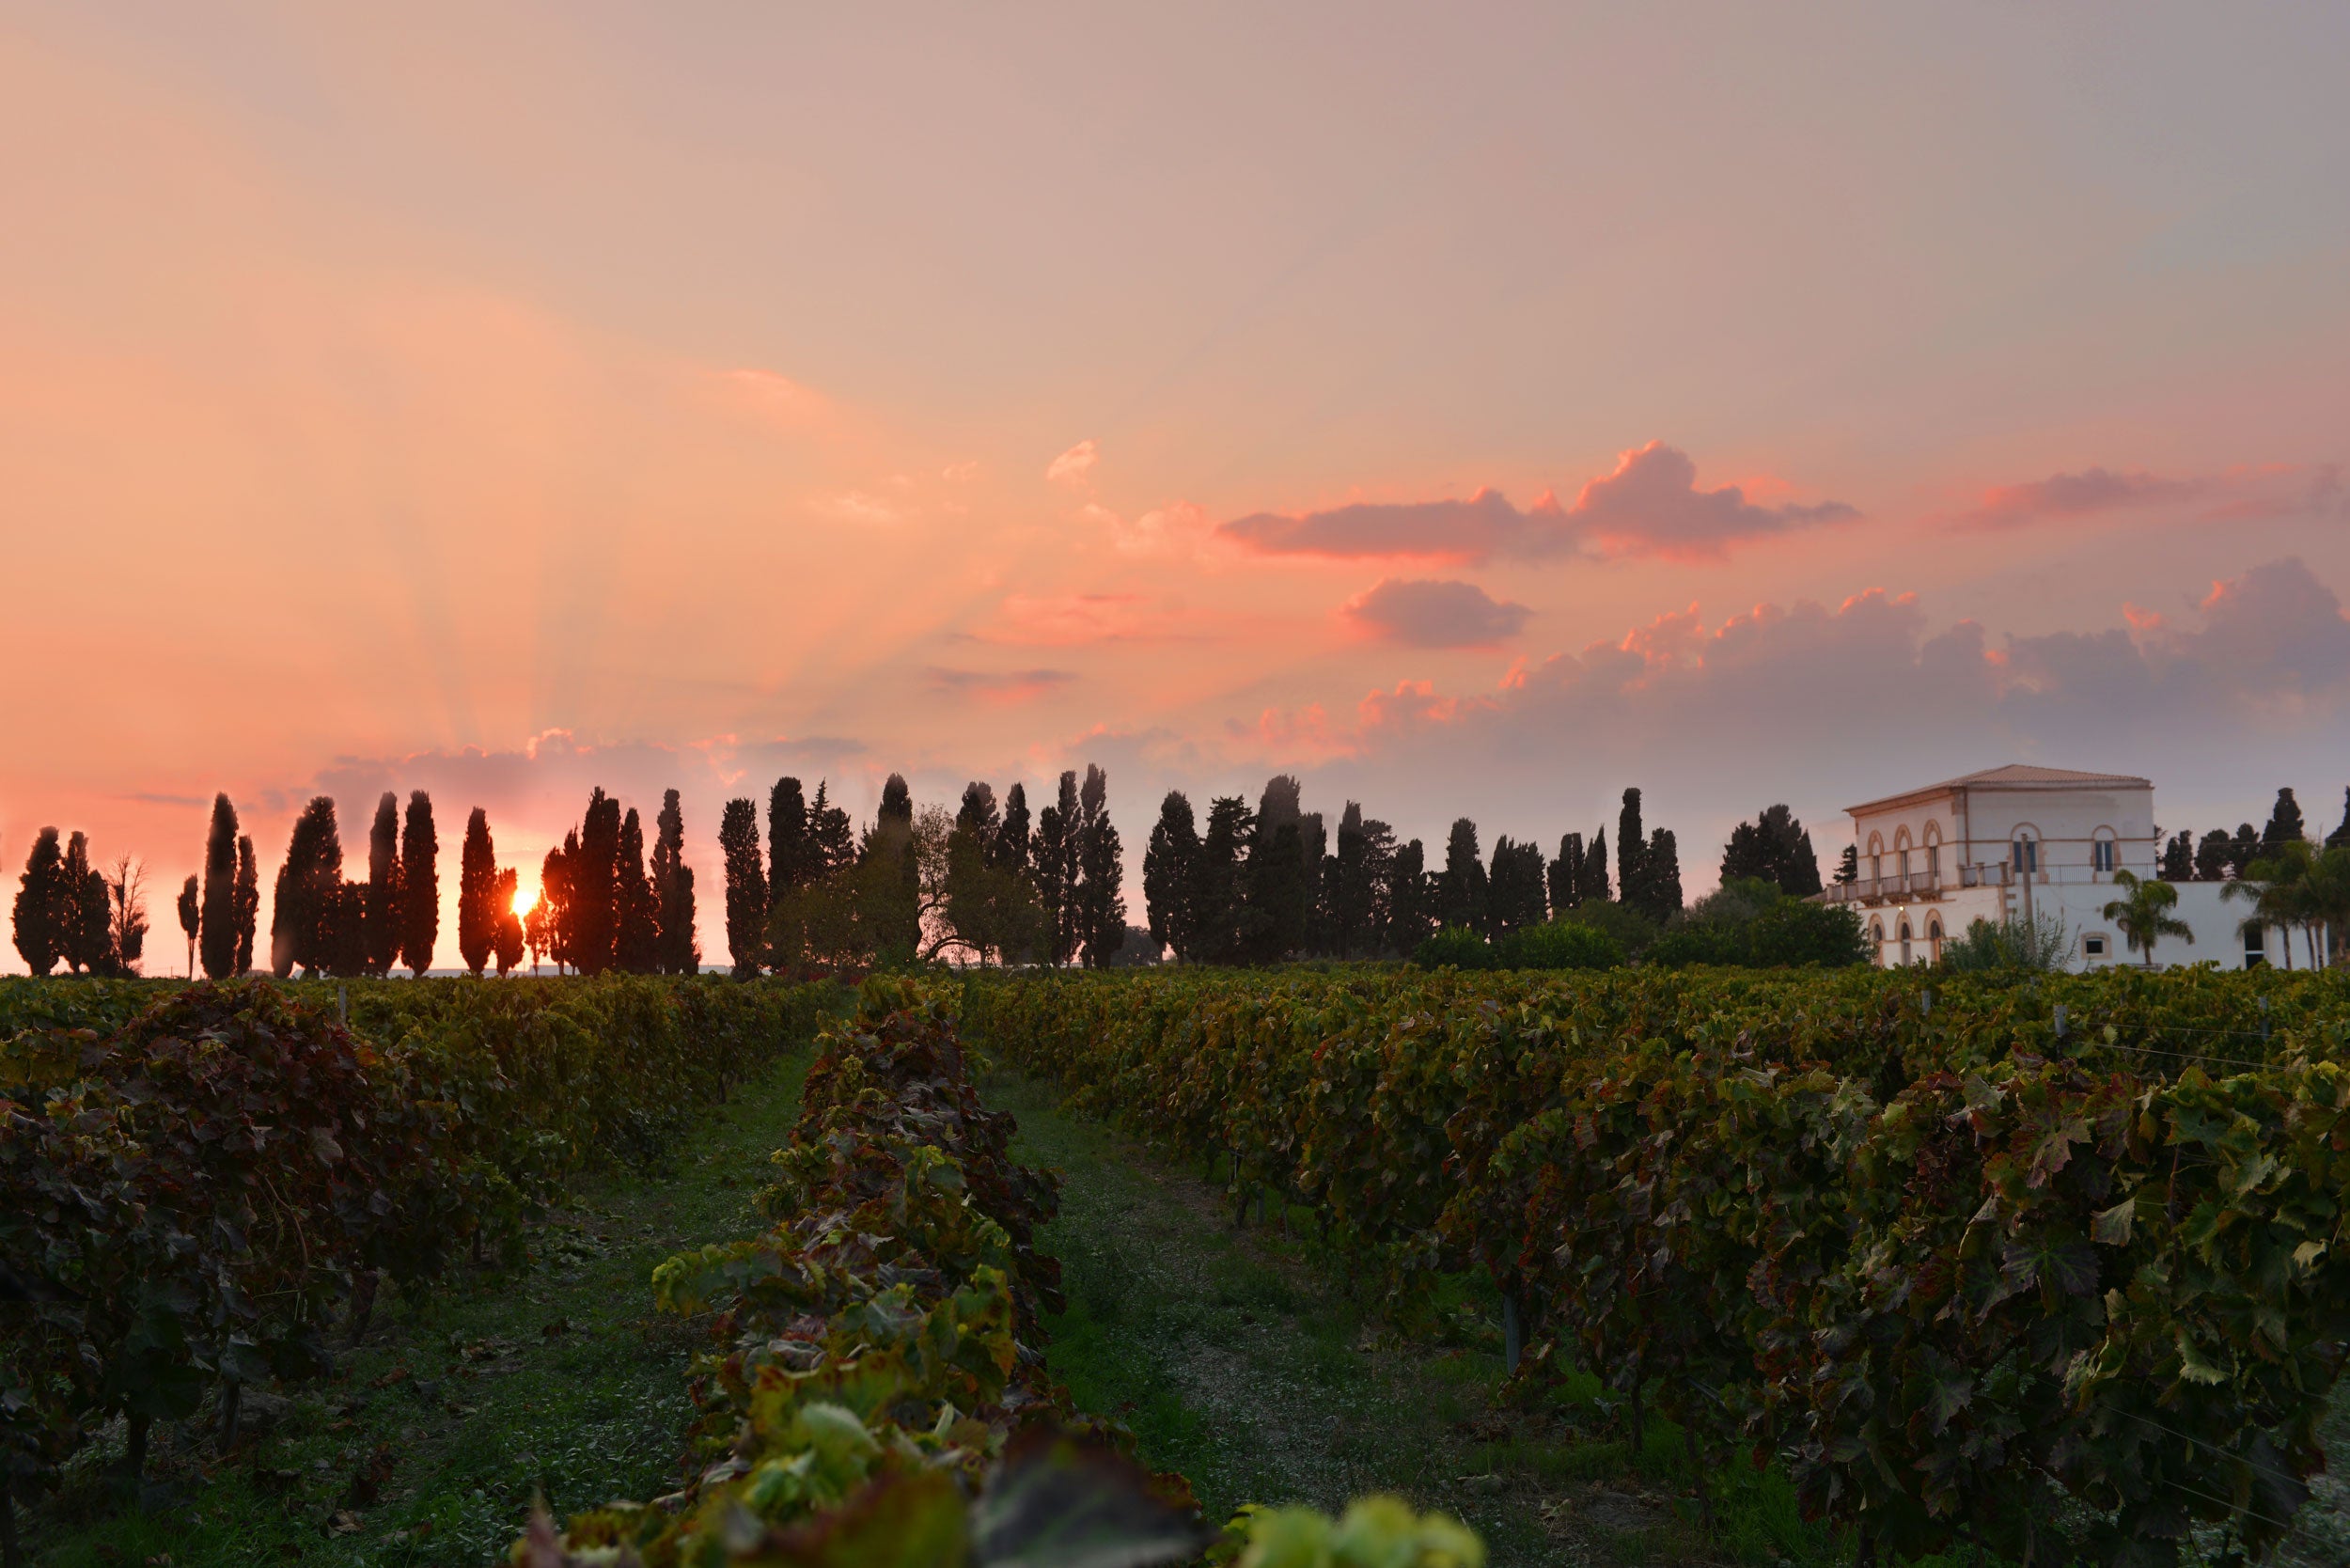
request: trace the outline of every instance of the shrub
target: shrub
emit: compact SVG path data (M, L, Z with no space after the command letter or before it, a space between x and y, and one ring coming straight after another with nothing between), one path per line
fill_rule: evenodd
M1601 969L1618 966L1624 962L1623 949L1615 937L1594 926L1567 921L1554 921L1515 931L1501 940L1494 949L1496 966L1507 969L1557 970Z
M1497 966L1495 950L1479 933L1457 927L1445 927L1422 942L1412 955L1412 963L1422 968L1432 969L1447 966L1467 970L1486 970Z

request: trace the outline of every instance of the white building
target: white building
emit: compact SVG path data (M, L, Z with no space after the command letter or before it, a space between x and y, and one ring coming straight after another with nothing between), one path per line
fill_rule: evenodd
M2142 961L2102 911L2121 891L2112 885L2118 870L2154 879L2163 835L2153 815L2153 784L2140 777L2010 764L1849 808L1857 853L1857 880L1830 886L1822 898L1856 905L1883 965L1933 962L1947 940L1963 935L1971 921L2055 916L2068 929L2073 969ZM2284 932L2243 933L2250 905L2220 898L2223 883L2183 883L2173 913L2193 931L2193 939L2162 938L2152 954L2156 964L2215 961L2226 967L2284 962Z

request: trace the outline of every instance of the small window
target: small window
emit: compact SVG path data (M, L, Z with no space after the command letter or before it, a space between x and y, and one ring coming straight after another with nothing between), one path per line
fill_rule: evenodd
M1906 964L1912 962L1912 933L1910 923L1905 919L1899 923L1898 932L1901 963Z
M2092 841L2092 870L2110 873L2117 869L2117 844L2114 839L2102 838Z
M2244 933L2244 966L2248 969L2262 966L2266 964L2265 948L2265 932L2264 927L2253 925L2247 927Z
M2037 871L2037 842L2029 837L2019 837L2013 843L2013 867L2018 872L2032 873Z
M2103 958L2107 952L2107 939L2101 935L2089 935L2084 940L2084 950L2087 957L2093 958Z

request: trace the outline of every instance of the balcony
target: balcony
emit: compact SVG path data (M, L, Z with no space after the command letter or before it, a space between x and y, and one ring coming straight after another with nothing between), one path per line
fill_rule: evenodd
M1907 873L1860 879L1850 883L1832 883L1824 891L1824 900L1828 902L1874 904L1913 900L1931 900L1940 896L1943 886L1938 872L1934 870L1918 870Z

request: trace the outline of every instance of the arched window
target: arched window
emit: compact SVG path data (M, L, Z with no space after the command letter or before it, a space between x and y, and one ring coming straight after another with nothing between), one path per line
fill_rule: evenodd
M1898 932L1900 963L1905 965L1912 962L1912 938L1911 926L1905 917L1899 923Z
M1870 925L1870 940L1877 954L1877 962L1883 964L1883 950L1886 939L1884 925L1881 918L1872 918Z
M1923 835L1923 870L1929 877L1938 881L1939 867L1940 832L1938 823L1930 822L1925 827Z
M2118 869L2118 839L2112 828L2101 826L2095 830L2092 840L2092 872L2110 874Z
M2037 836L2029 829L2019 829L2012 841L2012 867L2018 874L2031 874L2038 872L2039 846Z
M1943 927L1939 916L1935 914L1928 917L1927 931L1930 961L1938 962L1944 934Z
M1872 832L1870 836L1868 846L1869 874L1872 882L1883 878L1883 856L1884 845L1881 834Z
M1910 857L1910 836L1907 827L1904 826L1896 832L1894 852L1896 874L1905 878L1911 870Z

